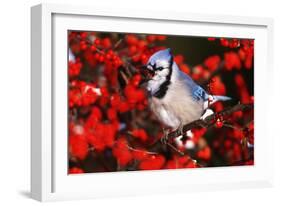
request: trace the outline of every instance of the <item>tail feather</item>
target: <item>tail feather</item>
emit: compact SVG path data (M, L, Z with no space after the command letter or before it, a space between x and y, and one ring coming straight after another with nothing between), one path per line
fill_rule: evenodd
M204 110L205 110L211 105L219 101L228 101L233 99L231 98L226 96L214 95L209 95L208 100L207 99L204 103ZM209 98L209 97L211 97L210 101Z
M231 98L226 96L222 96L217 95L213 96L214 100L213 98L212 104L218 101L227 101L231 100Z

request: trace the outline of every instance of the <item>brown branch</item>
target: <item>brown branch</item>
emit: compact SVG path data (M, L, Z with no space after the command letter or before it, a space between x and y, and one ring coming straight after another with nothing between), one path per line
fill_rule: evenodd
M238 104L230 108L228 108L220 112L215 113L207 117L203 120L203 119L196 120L183 126L182 131L184 133L194 128L202 127L204 128L208 128L214 125L216 121L215 121L217 116L223 116L224 118L228 116L237 111L244 111L248 110L253 109L253 104ZM181 131L182 130L178 129L168 134L168 139L172 139L177 137L181 135Z
M238 130L243 131L244 129L244 128L233 125L227 122L225 122L224 121L223 126L226 127Z

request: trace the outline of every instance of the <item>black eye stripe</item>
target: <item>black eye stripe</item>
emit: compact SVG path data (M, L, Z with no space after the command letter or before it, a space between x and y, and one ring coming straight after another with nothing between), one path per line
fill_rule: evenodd
M161 71L166 68L163 67L158 67L153 70L157 71Z
M154 71L162 71L162 70L167 68L162 67L156 67L156 63L152 65L153 64L150 64L148 65L152 67ZM150 70L149 67L148 69Z

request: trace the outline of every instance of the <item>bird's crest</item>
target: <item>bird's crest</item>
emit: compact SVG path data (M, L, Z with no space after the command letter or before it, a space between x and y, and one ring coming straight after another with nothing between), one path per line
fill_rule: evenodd
M171 66L171 65L173 61L173 56L169 47L168 49L162 50L159 51L153 54L149 59L147 65L149 65L155 67L155 68L160 67Z

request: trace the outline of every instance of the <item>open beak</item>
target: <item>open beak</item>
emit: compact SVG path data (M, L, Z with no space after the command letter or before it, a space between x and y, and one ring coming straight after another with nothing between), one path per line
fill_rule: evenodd
M152 79L154 75L155 74L153 70L149 69L147 65L144 65L140 67L141 74L143 78L142 79L143 82L146 82Z

